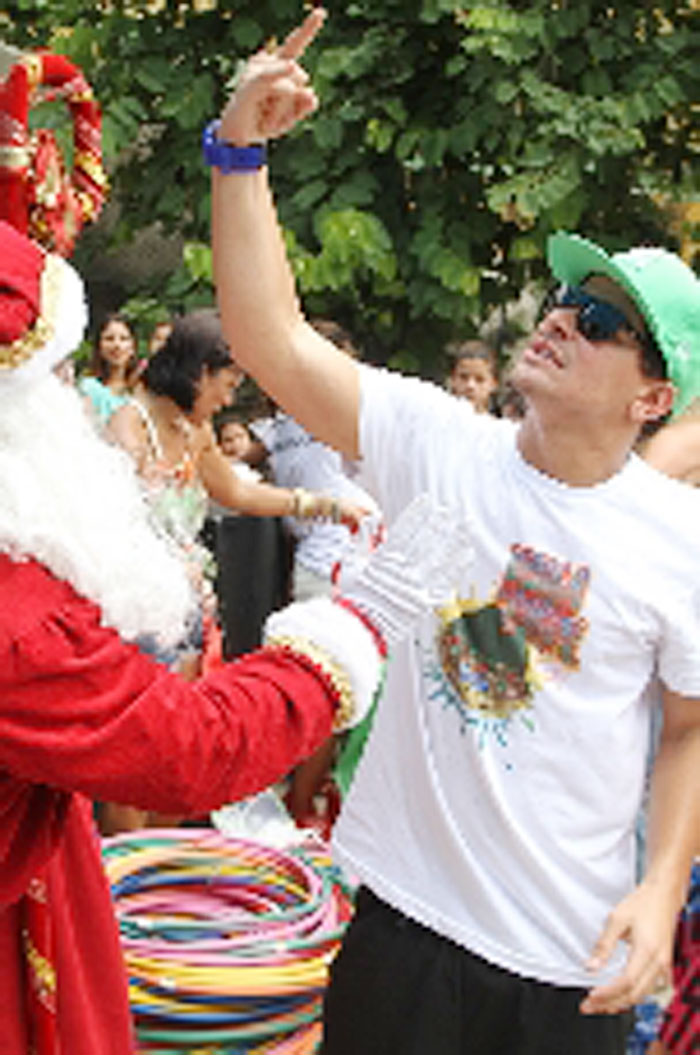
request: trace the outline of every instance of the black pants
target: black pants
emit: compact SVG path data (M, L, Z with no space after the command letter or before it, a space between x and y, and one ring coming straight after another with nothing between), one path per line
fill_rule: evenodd
M326 996L323 1055L623 1055L632 1015L583 1016L578 1009L586 990L560 987L523 978L494 966L402 915L362 887L358 896L357 912L331 970L331 982Z

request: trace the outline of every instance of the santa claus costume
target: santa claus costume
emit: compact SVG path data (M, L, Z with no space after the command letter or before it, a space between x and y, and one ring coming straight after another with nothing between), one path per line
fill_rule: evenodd
M195 815L266 787L324 740L339 721L368 709L382 664L379 610L360 593L346 605L326 600L296 605L272 617L266 648L188 684L140 651L135 639L148 633L166 645L181 637L193 599L179 559L149 525L138 485L127 457L95 436L76 393L52 371L79 343L86 319L82 283L71 266L0 221L0 1017L3 1055L129 1055L134 1045L116 925L91 814L91 798L130 803L153 810ZM420 605L419 590L411 598L406 569L401 569L404 614Z

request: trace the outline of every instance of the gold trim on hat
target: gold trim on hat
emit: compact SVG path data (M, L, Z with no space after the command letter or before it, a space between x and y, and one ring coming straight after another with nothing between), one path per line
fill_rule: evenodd
M24 364L54 338L62 280L62 261L53 255L46 255L40 281L40 314L31 330L9 345L0 345L0 370L14 369Z
M39 54L31 53L23 56L21 62L26 68L28 80L28 86L30 93L34 92L42 82L43 76L43 57Z

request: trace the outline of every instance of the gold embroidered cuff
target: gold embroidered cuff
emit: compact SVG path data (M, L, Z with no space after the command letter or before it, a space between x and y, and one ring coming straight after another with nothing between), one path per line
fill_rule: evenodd
M329 681L337 699L333 723L333 728L337 730L346 728L356 712L355 697L350 679L344 668L334 660L330 654L307 638L287 635L266 638L265 648L276 648L294 655L299 655L311 661Z

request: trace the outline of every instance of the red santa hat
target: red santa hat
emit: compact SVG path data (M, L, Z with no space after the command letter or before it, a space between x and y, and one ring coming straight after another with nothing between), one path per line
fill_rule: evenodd
M0 220L0 385L15 380L30 380L47 372L72 352L81 341L87 324L87 311L82 280L72 266L57 254L47 252L7 223Z

